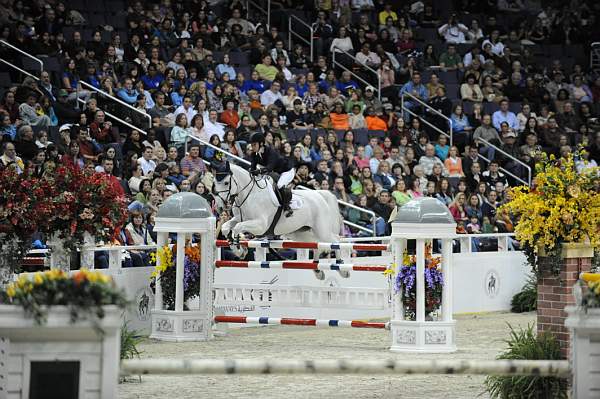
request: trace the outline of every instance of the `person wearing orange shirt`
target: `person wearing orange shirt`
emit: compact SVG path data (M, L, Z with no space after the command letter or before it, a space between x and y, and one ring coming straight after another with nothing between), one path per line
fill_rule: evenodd
M235 104L233 100L228 100L226 104L226 108L224 112L220 115L220 122L221 122L234 129L237 129L240 119L238 112L235 109Z
M337 102L334 106L329 116L334 130L350 130L349 121L349 115L345 112L343 108L343 104Z
M387 131L388 127L386 122L378 116L375 113L374 109L370 106L367 110L367 115L365 119L368 130L372 130Z

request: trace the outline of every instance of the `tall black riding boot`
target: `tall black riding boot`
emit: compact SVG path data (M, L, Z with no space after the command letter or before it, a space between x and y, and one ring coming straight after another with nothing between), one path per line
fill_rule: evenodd
M292 216L293 212L291 208L290 207L290 202L292 198L292 190L286 187L282 187L284 188L280 188L281 200L281 204L285 212L285 216L288 217Z

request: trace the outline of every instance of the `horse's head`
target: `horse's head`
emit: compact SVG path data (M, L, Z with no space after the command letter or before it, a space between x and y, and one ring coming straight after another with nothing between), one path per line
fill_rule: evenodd
M213 192L218 208L221 210L229 207L231 203L237 194L238 187L235 183L230 165L228 161L212 161L211 166L212 172L215 177L213 185Z

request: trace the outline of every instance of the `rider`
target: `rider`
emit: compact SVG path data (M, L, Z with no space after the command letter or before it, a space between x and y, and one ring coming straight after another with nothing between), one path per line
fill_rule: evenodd
M270 175L277 183L277 187L281 205L286 213L285 216L287 217L291 216L293 212L290 207L290 202L292 198L292 194L291 190L288 186L292 181L295 175L295 169L289 165L289 161L271 147L265 145L265 138L263 133L258 132L251 134L250 141L252 148L252 162L250 170L253 175L258 175L264 171ZM257 166L261 166L263 169L257 169Z

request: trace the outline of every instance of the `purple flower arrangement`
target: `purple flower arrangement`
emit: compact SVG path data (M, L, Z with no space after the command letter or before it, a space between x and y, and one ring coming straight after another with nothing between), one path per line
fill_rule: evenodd
M406 320L416 320L416 256L410 256L405 252L403 258L403 263L396 276L394 283L394 288L396 292L402 292L402 300ZM431 247L426 246L425 257L425 310L427 315L437 310L441 303L443 280L443 274L440 267L440 258L431 256Z

